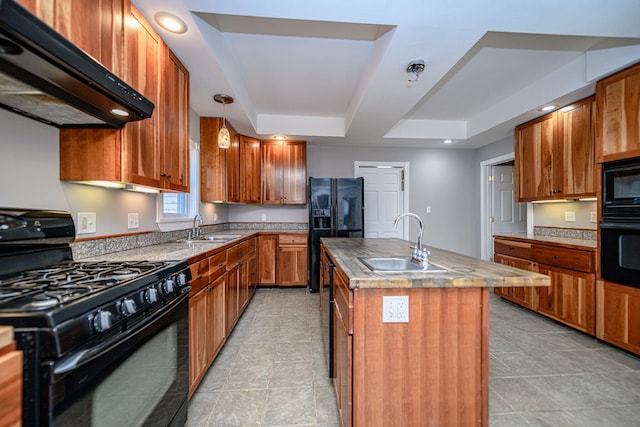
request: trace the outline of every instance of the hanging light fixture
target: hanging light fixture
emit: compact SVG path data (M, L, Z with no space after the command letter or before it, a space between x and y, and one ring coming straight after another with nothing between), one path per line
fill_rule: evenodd
M219 148L226 149L230 148L230 133L226 126L225 107L226 104L230 104L234 102L234 100L231 96L224 94L217 94L212 98L217 102L223 104L223 124L219 131L218 136L218 144Z

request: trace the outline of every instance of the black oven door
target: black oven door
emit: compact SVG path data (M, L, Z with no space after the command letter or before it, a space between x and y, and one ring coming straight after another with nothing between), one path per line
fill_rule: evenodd
M636 287L640 287L640 223L623 223L601 222L600 226L601 250L601 276L606 280L617 283Z
M54 364L49 370L49 384L44 393L49 395L44 397L53 409L43 416L55 425L68 426L183 426L187 417L188 369L188 291L158 311L148 316L131 330L123 333L109 342L101 343L98 347L78 352Z

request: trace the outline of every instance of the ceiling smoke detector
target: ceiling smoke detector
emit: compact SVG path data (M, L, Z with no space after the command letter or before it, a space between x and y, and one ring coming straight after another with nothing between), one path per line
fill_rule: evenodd
M406 70L407 73L413 74L417 76L425 70L425 65L424 60L418 59L410 62L407 67Z

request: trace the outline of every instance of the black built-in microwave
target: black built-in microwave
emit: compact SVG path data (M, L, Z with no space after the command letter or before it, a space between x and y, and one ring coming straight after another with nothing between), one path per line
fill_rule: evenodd
M602 177L602 219L600 223L600 240L601 276L606 280L631 286L640 287L640 157L603 164Z

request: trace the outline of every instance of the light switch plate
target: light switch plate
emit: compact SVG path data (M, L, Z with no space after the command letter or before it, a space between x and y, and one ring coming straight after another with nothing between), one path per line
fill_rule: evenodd
M137 213L128 213L128 229L135 229L139 228L139 214Z
M575 212L568 211L566 212L565 213L565 222L574 222L576 221L575 216Z
M590 222L594 223L597 222L597 213L596 211L592 211L591 213L590 211Z
M96 225L96 213L78 212L77 217L78 218L77 223L77 234L83 234L96 233L97 226Z
M264 212L262 212L261 215L261 221L267 221L267 214Z

